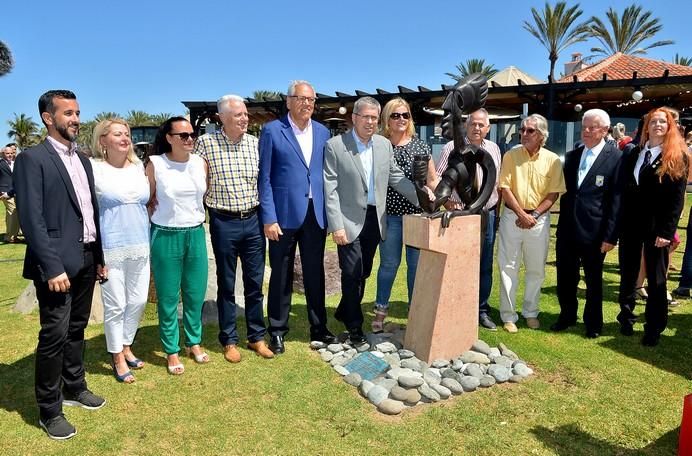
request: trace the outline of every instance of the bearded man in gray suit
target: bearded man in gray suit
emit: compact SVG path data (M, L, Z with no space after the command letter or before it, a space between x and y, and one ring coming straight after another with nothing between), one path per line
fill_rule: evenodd
M363 316L361 306L366 280L370 275L375 251L386 230L386 195L388 185L404 196L414 204L418 205L415 187L411 181L407 180L392 156L392 145L388 139L376 134L380 112L380 104L373 97L362 97L355 102L352 117L353 129L330 139L326 145L324 155L324 184L328 229L337 245L341 275L342 296L334 317L345 324L351 344L361 344L366 340L362 330Z

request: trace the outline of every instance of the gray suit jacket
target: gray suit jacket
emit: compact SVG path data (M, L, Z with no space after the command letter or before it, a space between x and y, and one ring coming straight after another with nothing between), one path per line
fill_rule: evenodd
M356 144L351 131L332 138L326 144L324 156L324 186L328 228L328 232L344 229L349 242L353 242L361 232L366 218L368 185ZM388 184L414 204L419 205L414 185L406 178L394 159L392 146L389 140L379 134L372 137L373 145L373 163L375 200L381 237L385 239L386 225L386 197Z

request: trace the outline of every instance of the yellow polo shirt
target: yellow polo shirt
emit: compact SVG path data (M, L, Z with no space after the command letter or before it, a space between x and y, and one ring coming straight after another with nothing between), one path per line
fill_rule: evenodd
M532 158L524 147L520 146L512 149L505 154L503 158L500 172L499 187L510 189L519 204L523 209L534 210L549 193L564 193L566 189L561 161L558 155L542 147Z

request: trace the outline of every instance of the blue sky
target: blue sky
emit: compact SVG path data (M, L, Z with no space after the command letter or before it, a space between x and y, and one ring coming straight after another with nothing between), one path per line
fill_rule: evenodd
M521 25L531 17L530 7L542 8L544 1L519 2L500 0L492 2L447 1L350 1L250 2L207 0L201 2L120 0L115 2L26 0L3 2L0 39L11 47L15 60L14 72L0 79L0 142L7 142L7 121L15 113L24 113L39 121L36 104L40 94L49 89L68 88L77 93L84 121L103 111L185 112L181 100L215 100L226 92L247 96L257 89L284 91L291 79L311 80L318 92L396 90L397 86L436 88L452 81L443 73L453 71L456 64L470 58L483 58L500 70L511 64L538 78L545 79L550 69L546 50ZM676 44L651 50L648 57L671 61L675 53L692 57L692 35L689 31L692 2L664 0L644 3L665 26L657 39L675 39ZM594 15L604 17L608 5L624 10L632 1L588 1L580 2L585 18ZM575 45L561 55L555 72L559 74L572 51L587 54L595 41Z

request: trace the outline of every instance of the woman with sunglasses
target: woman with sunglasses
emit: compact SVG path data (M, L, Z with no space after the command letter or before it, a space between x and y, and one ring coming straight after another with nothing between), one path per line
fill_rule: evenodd
M204 228L205 214L202 197L206 191L207 173L206 162L200 157L192 153L196 136L189 121L182 117L171 117L161 126L156 136L146 170L151 189L153 208L151 216L151 262L158 302L159 332L164 351L167 355L168 371L171 375L181 375L185 369L178 356L179 348L178 303L182 289L183 315L186 353L199 364L209 362L209 357L200 346L202 335L202 307L207 285L208 263Z
M101 121L94 127L92 141L92 161L96 194L99 206L100 229L105 262L108 266L108 280L101 279L101 289L104 312L104 329L107 349L112 357L111 364L114 376L118 382L131 383L136 380L129 369L141 369L145 364L134 355L131 349L147 300L149 284L149 221L146 206L150 196L150 190L143 165L134 152L128 122L115 118Z
M619 293L620 312L617 318L621 325L620 332L628 336L633 334L633 326L636 321L634 310L636 299L635 289L642 249L644 253L644 263L648 286L648 295L646 300L644 334L641 343L646 346L656 346L667 323L666 274L669 262L668 250L673 240L677 223L683 208L688 169L687 148L670 111L665 108L656 108L646 115L640 144L625 158L623 164L622 227L620 237L619 259L621 271L621 279Z
M401 261L403 241L403 215L420 213L421 209L413 205L404 197L392 188L388 186L386 199L387 227L384 240L379 244L380 262L377 278L377 289L374 313L376 318L372 321L372 332L381 332L387 315L392 287ZM401 98L391 99L384 107L381 114L382 134L391 141L396 162L409 180L413 180L412 169L414 155L430 155L430 149L427 144L415 136L415 129L409 104ZM418 248L406 246L407 282L409 306L412 296L419 254ZM429 160L429 174L434 175L433 161Z

